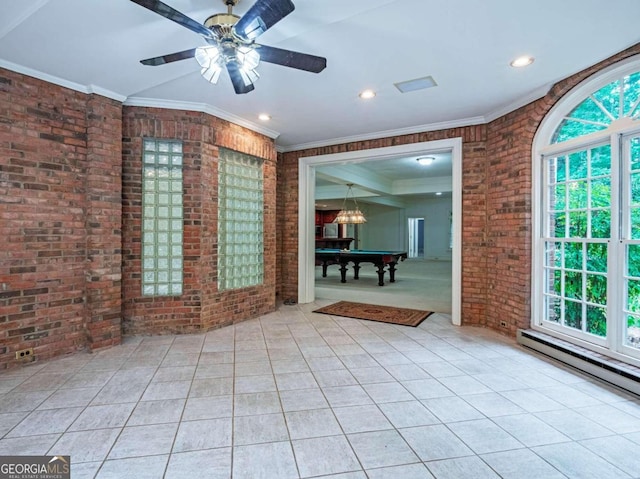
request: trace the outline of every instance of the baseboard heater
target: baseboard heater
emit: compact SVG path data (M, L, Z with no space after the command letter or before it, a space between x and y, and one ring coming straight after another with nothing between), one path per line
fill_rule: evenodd
M630 392L640 395L640 368L605 356L535 330L519 330L517 336L518 343L564 363Z

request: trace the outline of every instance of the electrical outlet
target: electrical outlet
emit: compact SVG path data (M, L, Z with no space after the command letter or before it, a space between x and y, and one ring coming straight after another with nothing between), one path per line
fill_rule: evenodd
M29 349L25 349L17 351L16 352L16 359L22 361L28 362L29 361L33 361L34 359L34 353L33 348L27 348Z
M500 321L500 327L506 328L507 326L507 322L505 321Z

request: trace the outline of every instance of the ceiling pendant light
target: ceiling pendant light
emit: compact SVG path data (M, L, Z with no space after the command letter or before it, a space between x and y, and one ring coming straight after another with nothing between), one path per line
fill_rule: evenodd
M352 188L353 184L347 184L348 188L347 193L344 200L342 208L336 217L333 221L333 223L342 224L361 224L366 223L366 219L363 214L358 207L357 202L353 193ZM354 209L347 209L347 203L349 194L351 194L354 205Z

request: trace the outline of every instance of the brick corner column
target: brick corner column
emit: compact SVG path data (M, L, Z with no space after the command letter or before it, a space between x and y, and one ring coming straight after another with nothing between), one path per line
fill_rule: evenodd
M88 314L86 328L89 347L92 350L121 343L122 300L122 103L92 93L87 103L86 227L87 236L86 297Z

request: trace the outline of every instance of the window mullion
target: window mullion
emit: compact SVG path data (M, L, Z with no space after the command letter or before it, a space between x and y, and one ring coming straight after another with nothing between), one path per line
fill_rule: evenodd
M620 351L623 343L622 338L624 328L622 323L623 297L623 286L624 282L622 278L625 261L620 249L625 249L622 243L623 231L625 221L622 217L622 195L624 195L624 170L621 166L623 145L619 134L611 134L612 147L611 182L611 236L608 246L608 279L607 316L613 320L608 321L608 343L610 348L615 351Z

